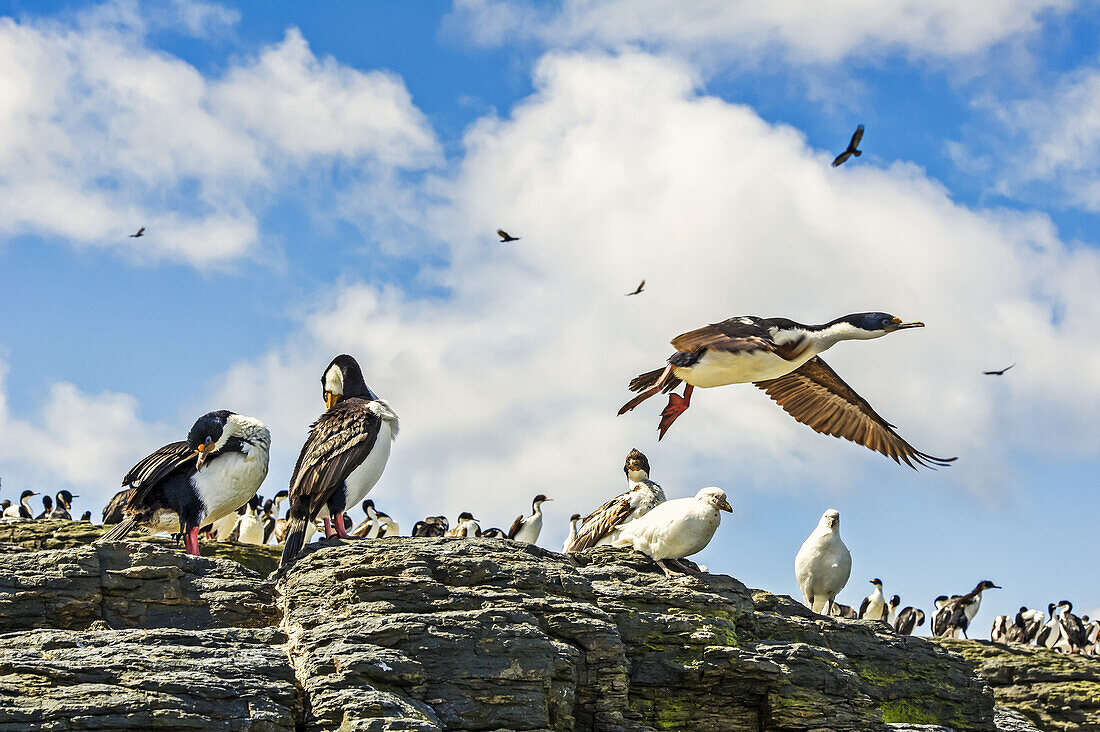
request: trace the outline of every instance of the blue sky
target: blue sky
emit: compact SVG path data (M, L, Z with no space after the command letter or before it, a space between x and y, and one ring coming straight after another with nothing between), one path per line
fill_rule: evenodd
M826 507L837 507L856 564L843 600L857 605L876 575L907 604L928 608L938 593L962 593L986 577L1004 586L976 621L984 636L994 614L1066 598L1100 613L1095 497L1100 389L1100 259L1096 236L1100 167L1100 12L1073 2L903 3L869 12L862 2L822 17L811 3L741 13L736 3L430 3L196 3L0 3L0 370L0 471L5 492L72 487L95 512L129 466L210 409L230 408L262 418L274 431L273 464L263 494L283 488L307 425L319 413L319 371L341 350L358 356L374 389L392 401L403 429L374 498L407 528L422 515L469 509L505 529L536 492L552 495L544 546L559 547L569 513L588 510L620 487L622 457L635 445L647 453L669 495L688 495L710 483L726 488L736 511L700 560L753 586L793 594L793 555ZM675 334L738 313L823 322L846 312L882 309L929 323L925 330L836 348L826 359L920 450L961 456L956 467L918 474L794 423L749 386L706 391L659 446L654 433L659 404L616 418L629 377L661 364ZM827 165L858 123L866 123L865 156L835 171ZM498 225L525 237L519 247L494 244ZM643 298L621 298L643 276L651 283ZM1015 361L1020 365L1000 380L979 373ZM1057 549L1082 558L1080 565L1046 558Z

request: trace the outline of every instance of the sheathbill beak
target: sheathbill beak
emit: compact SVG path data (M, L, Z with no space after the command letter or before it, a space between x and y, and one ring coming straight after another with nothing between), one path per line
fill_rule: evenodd
M723 500L719 507L720 510L725 511L732 513L734 511L727 500Z

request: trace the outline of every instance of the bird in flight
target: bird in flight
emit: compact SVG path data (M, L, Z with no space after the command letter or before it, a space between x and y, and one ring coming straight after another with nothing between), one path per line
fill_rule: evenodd
M860 124L853 135L849 144L845 151L836 157L832 163L832 167L836 167L847 161L852 155L859 156L862 154L862 150L857 149L862 139L864 132L864 125Z
M637 287L635 291L626 294L626 296L631 296L639 294L643 292L646 281L644 278Z
M129 235L129 238L136 238L141 237L144 235L145 227L142 227L134 234Z
M986 375L1003 375L1007 371L1013 367L1016 364L1014 363L1009 366L999 370L984 371L983 374Z
M500 242L505 243L520 240L521 237L514 237L510 236L507 232L502 229L498 229L496 233L501 237Z
M905 329L924 327L922 322L907 323L884 312L850 314L821 325L806 325L784 318L735 317L685 333L671 340L675 351L664 367L640 375L630 382L630 391L641 392L618 411L621 416L657 393L674 391L682 382L686 384L683 396L671 393L658 428L660 440L680 414L688 409L693 389L748 382L761 389L789 415L818 432L854 441L909 467L947 465L956 458L938 458L915 449L895 432L893 426L882 417L817 355L842 340L869 340Z

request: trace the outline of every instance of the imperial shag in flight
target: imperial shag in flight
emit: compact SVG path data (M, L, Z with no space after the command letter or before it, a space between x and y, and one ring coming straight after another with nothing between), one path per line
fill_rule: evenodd
M840 341L874 339L902 329L924 327L922 322L907 323L884 312L851 314L821 325L806 325L784 318L735 317L677 336L671 342L676 351L668 360L668 366L642 374L630 382L629 389L641 393L618 410L621 416L655 394L673 391L682 381L686 384L683 396L671 393L658 428L661 439L679 415L688 409L693 387L707 388L739 383L753 383L797 420L819 432L854 441L914 468L918 465L946 465L957 458L938 458L915 449L895 432L894 428L817 356Z

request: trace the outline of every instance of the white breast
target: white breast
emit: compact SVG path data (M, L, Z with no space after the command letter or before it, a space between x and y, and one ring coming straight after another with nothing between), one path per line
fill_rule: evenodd
M381 425L375 442L366 459L349 474L345 481L347 492L345 511L360 504L373 488L380 478L387 464L394 435L390 421L384 420ZM326 504L318 513L317 518L321 519L332 517Z
M254 514L249 512L240 517L239 522L238 541L242 543L259 545L263 543L263 537L264 529L263 522Z
M822 606L843 589L849 579L851 570L851 555L841 539L835 532L826 530L815 530L802 546L796 556L795 561L796 580L807 598L813 597L817 606L819 598Z
M531 517L527 517L514 538L515 541L530 544L535 544L540 534L543 522L541 512Z
M253 449L249 456L236 452L222 454L207 462L202 469L192 476L191 480L205 508L199 525L212 522L235 511L255 495L267 474L268 464L268 453L261 449Z
M655 559L682 558L696 553L706 547L720 523L720 517L717 509L693 498L688 498L662 503L644 516L622 527L617 538L614 542L614 546L631 546Z
M676 367L673 374L692 386L708 388L738 383L746 383L777 378L797 369L813 355L810 349L795 361L787 361L770 351L734 352L713 349L706 351L697 363L689 367Z

